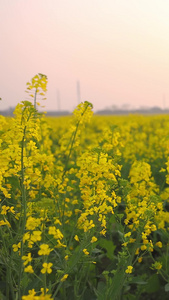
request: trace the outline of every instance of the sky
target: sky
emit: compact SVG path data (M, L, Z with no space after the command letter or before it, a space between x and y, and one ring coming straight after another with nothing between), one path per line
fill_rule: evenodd
M79 82L80 90L80 100L92 102L95 110L113 107L125 107L127 103L132 108L149 106L169 107L169 0L59 0L0 0L0 98L0 110L16 106L20 101L25 100L27 96L25 92L27 82L38 73L42 73L48 76L47 99L43 104L46 110L58 110L58 92L60 96L60 109L72 111L78 103L77 88L77 82Z

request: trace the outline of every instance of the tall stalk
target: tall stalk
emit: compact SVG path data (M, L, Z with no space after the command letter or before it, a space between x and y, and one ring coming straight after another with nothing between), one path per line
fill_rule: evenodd
M73 132L69 143L68 146L68 148L70 144L70 147L68 155L66 159L65 166L62 177L62 183L63 183L66 172L68 168L68 165L70 158L73 148L73 145L75 141L77 134L81 119L79 119L76 125L76 128L74 132ZM64 196L63 205L63 211L62 222L64 225L65 209L65 198ZM87 109L90 105L90 103L86 103L85 109L84 110L81 114L81 116L82 118L85 113Z
M26 217L27 204L26 199L26 192L24 184L24 153L25 141L26 129L26 125L24 128L22 141L21 142L21 195L22 199L21 210L21 218L23 212L23 221L21 225L21 237L23 237L24 231L25 233ZM18 298L21 299L21 291L20 286L21 282L21 278L23 270L23 264L22 260L23 252L23 238L21 241L20 259L19 273L18 286Z
M37 92L37 88L35 89L34 102L34 108L36 111L36 102Z

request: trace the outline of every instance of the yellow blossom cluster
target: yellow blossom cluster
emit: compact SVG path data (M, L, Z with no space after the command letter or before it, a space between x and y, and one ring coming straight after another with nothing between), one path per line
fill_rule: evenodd
M164 267L159 256L157 261L154 260L154 248L159 255L167 248L168 226L169 214L168 210L169 192L169 138L169 129L167 117L138 117L134 116L118 117L109 117L93 116L92 105L87 101L78 105L74 112L73 116L56 119L41 117L29 102L25 101L17 105L13 118L9 119L0 116L0 220L3 272L13 288L12 292L8 290L8 295L16 294L23 300L45 300L58 298L69 294L71 282L79 283L72 291L78 293L72 297L80 297L80 291L89 273L85 274L88 264L91 271L92 283L96 282L98 266L102 261L102 257L107 256L108 264L115 266L120 257L124 258L124 264L120 265L123 269L123 276L131 276L135 269L135 264L144 263L144 255L148 254L153 261L149 266L160 273ZM115 261L113 252L115 248L122 252ZM166 132L162 129L166 125ZM50 287L49 294L46 287ZM30 291L27 286L31 287Z

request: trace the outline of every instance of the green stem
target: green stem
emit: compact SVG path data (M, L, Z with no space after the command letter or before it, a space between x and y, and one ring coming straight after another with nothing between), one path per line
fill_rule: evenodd
M79 249L78 253L74 254L74 259L72 261L71 266L68 266L70 267L66 270L65 271L64 273L66 273L70 274L71 272L80 260L80 259L83 255L83 251L82 251L86 246L86 242L82 242ZM63 283L64 282L59 282L59 283L53 295L52 295L55 300L55 297L59 291ZM56 282L53 286L53 288L54 288L57 283Z
M76 129L72 135L71 139L71 143L69 153L66 160L65 165L65 166L62 177L62 184L64 180L64 177L66 173L68 167L68 163L72 152L73 146L73 145L75 141L79 126L81 120L80 120L77 122ZM64 225L64 220L65 204L65 198L64 196L63 207L63 211L62 222ZM84 115L89 105L86 105L86 106L82 114L81 113L81 118Z
M71 143L69 153L67 157L64 170L62 178L62 183L63 181L63 180L65 173L66 173L68 164L72 150L73 146L77 133L79 125L81 120L80 119L77 123L75 132L73 133L71 139ZM86 105L86 106L82 114L81 113L82 118L85 113L89 105Z
M57 288L52 296L53 298L53 300L59 291L63 283L64 282L60 282Z
M157 270L157 271L161 276L164 280L164 281L168 282L168 274L164 274L166 273L161 269L162 270ZM150 255L154 263L156 262L156 261L153 256L151 252L150 251ZM166 277L165 278L165 276L166 276Z
M46 294L47 287L46 280L46 272L43 277L44 291L45 296Z
M36 102L37 92L37 88L35 89L34 102L34 108L36 111Z
M168 244L167 242L167 246L166 259L166 271L168 275Z
M125 272L125 270L128 265L132 265L132 262L134 258L136 249L140 239L140 235L138 234L136 238L135 244L133 246L131 254L129 252L129 258L126 264L126 259L125 257L121 257L117 270L112 280L111 285L108 291L106 300L112 299L116 300L117 298L118 300L122 298L122 295L125 282L128 276Z
M12 298L14 300L15 298L14 290L12 277L11 268L12 256L11 254L9 265L10 265L7 271L8 273L8 282Z
M11 283L13 282L10 281L11 267L11 263L7 261L10 259L10 256L7 249L5 240L3 236L3 233L1 227L0 228L1 235L3 248L5 251L5 256L3 257L2 258L6 267L6 299L9 299L9 286L10 284L10 288L12 295L13 298L11 299L14 299L14 295L13 286Z
M26 125L24 128L22 141L21 144L21 185L22 201L21 216L22 218L22 211L23 213L23 219L21 229L21 236L22 238L25 230L26 220L26 212L27 208L26 197L26 192L24 184L24 151L25 143ZM19 271L18 286L18 298L21 299L21 287L20 289L21 284L21 280L23 269L23 264L22 260L23 252L23 238L21 241L20 259Z

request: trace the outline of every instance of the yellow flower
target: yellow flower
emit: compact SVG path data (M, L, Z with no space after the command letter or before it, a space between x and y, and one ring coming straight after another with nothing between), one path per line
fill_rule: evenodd
M31 241L35 242L40 241L41 241L41 236L42 232L40 231L33 231L33 234L31 236Z
M153 265L152 263L152 267L155 269L160 270L162 267L162 263L156 261Z
M121 245L125 247L128 245L128 242L126 242Z
M33 300L37 298L33 297L37 294L36 293L34 289L30 290L29 291L29 295L25 296L22 296L22 300Z
M139 253L139 248L137 248L135 252L135 255L138 255Z
M131 232L129 232L125 234L124 237L130 237L131 236Z
M157 229L156 225L154 223L153 225L152 223L151 228L152 231L156 231Z
M89 255L89 251L88 253L87 249L83 249L83 251L85 255Z
M46 288L47 289L41 288L41 295L36 298L36 300L54 300L54 299L50 297L52 296L46 293L50 290Z
M79 238L76 234L74 237L75 240L79 242Z
M40 289L43 296L46 294L44 293L46 293L50 290L48 288L44 289L45 288L42 288Z
M125 271L127 273L132 273L133 268L130 264Z
M25 260L23 264L26 266L28 263L32 261L31 253L28 253L28 256L22 256L22 260Z
M54 223L54 224L58 224L61 225L63 224L59 221L61 220L56 219Z
M72 203L73 205L78 204L78 200L73 200Z
M134 243L136 240L137 239L130 238L129 243Z
M51 235L54 235L54 238L57 239L63 239L63 235L60 230L55 228L55 226L50 226L49 229L48 233Z
M31 265L28 265L24 270L24 272L30 273L34 273L34 271Z
M52 250L52 249L49 248L49 245L45 244L41 244L43 245L40 245L40 250L38 252L39 255L49 255Z
M143 242L143 244L146 244L144 245L148 244L148 240L146 239L144 239Z
M143 251L147 249L147 246L145 245L143 245L139 248Z
M56 227L54 226L49 226L49 231L47 232L51 235L55 235L56 233Z
M162 242L160 241L155 244L155 245L160 248L162 248Z
M3 205L2 208L1 214L4 215L6 215L8 210L10 210L10 207L9 206Z
M54 247L59 248L63 247L66 248L66 245L60 242L59 238L57 241L58 244Z
M68 261L68 255L67 255L64 257L66 261L67 259Z
M13 205L12 207L10 207L9 211L13 213L14 214L15 214L14 207Z
M10 227L10 225L8 221L1 220L0 222L0 226L7 225Z
M17 243L19 244L14 244L12 245L14 253L15 251L16 253L21 246L21 242Z
M100 230L100 234L104 236L106 235L106 230L104 229L103 228L101 232Z
M139 259L138 257L138 262L141 263L143 258L141 256Z
M42 294L39 296L38 296L37 300L53 300L55 299L51 298L51 295L47 294L46 295Z
M65 274L61 279L60 281L62 282L66 280L69 275L67 274Z
M28 248L32 248L34 243L32 243L34 242L30 240L29 242L28 240Z
M52 267L53 264L51 263L43 263L43 269L41 269L41 273L43 274L48 273L50 274L52 271L51 267Z
M28 217L26 224L26 229L29 230L33 230L40 225L41 221L39 218L34 218L30 216L31 217Z
M27 232L23 235L23 242L24 244L26 240L29 240L30 236L30 234L31 233Z
M94 235L91 240L91 243L93 243L97 241L97 239Z

